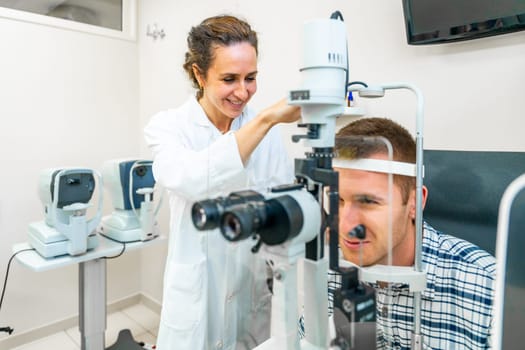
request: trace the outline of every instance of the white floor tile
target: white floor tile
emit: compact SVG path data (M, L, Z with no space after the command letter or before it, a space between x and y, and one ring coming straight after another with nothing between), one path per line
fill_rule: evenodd
M60 332L49 336L30 343L17 347L12 350L41 350L45 349L64 350L79 350L79 346L72 341L68 335L64 332Z
M80 334L79 327L77 326L65 330L65 332L80 348Z
M117 340L119 332L124 329L129 329L134 339L139 342L141 341L150 344L155 344L158 330L160 316L142 304L137 304L120 311L107 315L107 323L105 335L105 344L107 348ZM37 341L23 345L11 350L41 350L45 349L62 350L79 350L81 342L79 328L76 326Z
M156 344L156 336L155 336L148 332L141 334L134 336L136 335L133 336L136 341L138 342L142 342L146 344Z
M155 329L148 331L151 333L155 336L158 336L159 328L160 327L156 327Z
M151 332L159 327L160 315L150 309L144 305L139 303L125 309L121 310L127 316L134 320L147 330Z
M134 337L138 334L146 333L148 331L138 323L122 312L118 311L107 316L107 326L105 336L105 343L107 347L112 344L117 340L119 332L124 329L129 329Z

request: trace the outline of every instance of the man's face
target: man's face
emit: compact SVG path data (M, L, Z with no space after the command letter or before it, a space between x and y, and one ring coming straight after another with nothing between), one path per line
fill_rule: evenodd
M392 182L391 200L389 196L388 174L367 171L337 168L339 175L339 191L340 195L339 208L339 244L345 259L357 264L367 266L380 263L388 264L389 228L391 220L392 244L392 263L396 265L409 266L413 264L414 257L415 231L412 221L415 214L415 191L412 191L407 204L403 204L400 188ZM361 241L347 234L360 223L366 227L366 237Z

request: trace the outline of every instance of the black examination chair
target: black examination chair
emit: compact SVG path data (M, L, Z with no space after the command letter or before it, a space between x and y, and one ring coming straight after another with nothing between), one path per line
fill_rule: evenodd
M424 150L425 175L423 183L430 190L423 216L425 220L435 228L444 232L469 241L475 244L494 255L495 249L499 206L502 195L509 184L519 176L525 173L525 152L448 151L436 150ZM515 199L512 205L507 256L507 260L503 342L503 349L523 349L523 341L521 332L525 323L525 189Z
M124 329L119 332L116 342L111 346L106 348L105 350L144 350L144 343L136 341L133 337L129 329Z

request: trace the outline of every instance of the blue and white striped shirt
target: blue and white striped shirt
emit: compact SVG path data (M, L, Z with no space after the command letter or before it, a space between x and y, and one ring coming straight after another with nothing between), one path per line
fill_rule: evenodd
M427 274L427 288L422 292L421 331L425 348L450 350L459 349L489 349L492 318L493 292L495 275L495 259L480 248L464 240L440 233L425 222L422 244L422 261L424 270ZM413 296L404 285L388 288L376 288L378 349L410 349L413 330ZM329 275L329 293L332 294L334 290L340 286L339 279ZM330 295L330 309L334 297Z

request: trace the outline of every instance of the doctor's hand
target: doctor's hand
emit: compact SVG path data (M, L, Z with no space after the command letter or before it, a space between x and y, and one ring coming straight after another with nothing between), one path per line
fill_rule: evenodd
M283 99L262 111L253 119L235 132L239 153L243 164L246 164L249 157L255 148L273 126L279 123L291 123L297 121L301 116L301 110L299 106L294 106L288 105L286 99Z
M300 119L301 115L301 110L299 106L293 106L288 104L286 99L282 99L273 105L265 109L260 113L263 118L272 126L279 123L291 123L296 121Z

